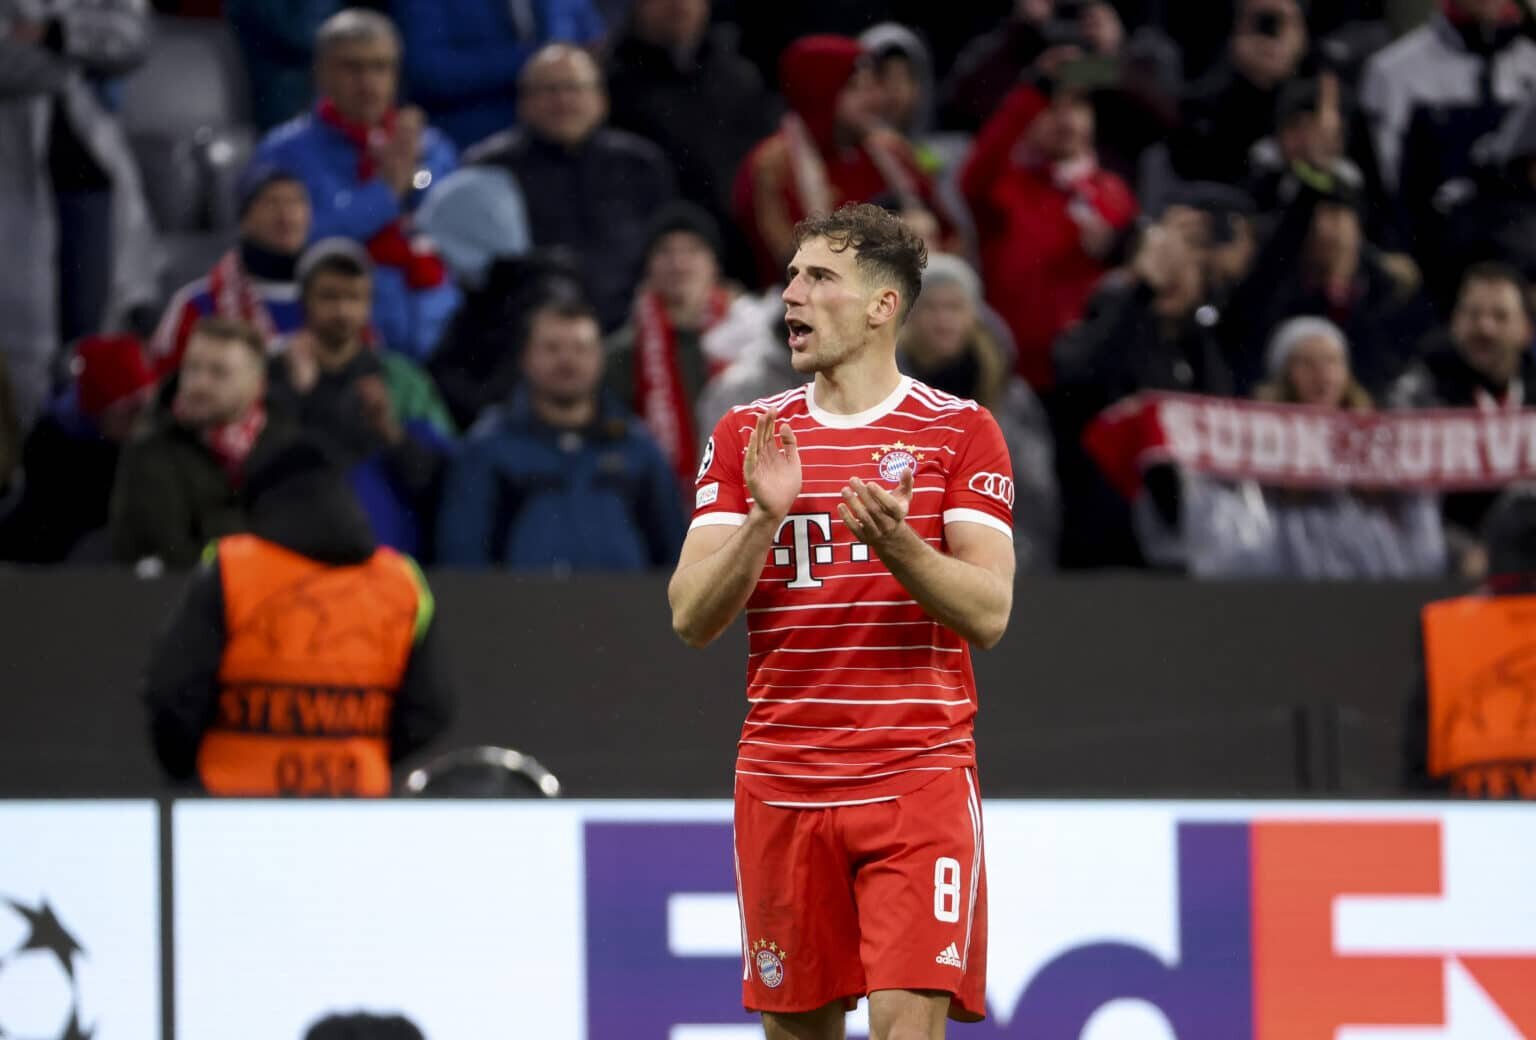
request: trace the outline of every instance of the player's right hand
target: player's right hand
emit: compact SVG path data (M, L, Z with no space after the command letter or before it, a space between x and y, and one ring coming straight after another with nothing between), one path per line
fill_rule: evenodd
M788 423L778 424L778 409L770 409L760 415L750 437L743 462L744 478L755 505L775 520L783 520L799 496L802 484L802 474L796 439Z

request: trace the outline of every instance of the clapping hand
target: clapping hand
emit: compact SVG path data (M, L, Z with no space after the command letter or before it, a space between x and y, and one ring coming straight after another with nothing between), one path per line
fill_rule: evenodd
M783 520L799 496L802 484L802 474L796 439L788 423L778 425L778 409L769 409L760 415L750 437L743 463L744 476L748 489L756 504L776 520Z
M843 522L858 539L879 553L904 528L913 495L915 465L903 469L898 487L893 493L875 483L866 482L855 476L842 491L842 501L839 505L839 515Z

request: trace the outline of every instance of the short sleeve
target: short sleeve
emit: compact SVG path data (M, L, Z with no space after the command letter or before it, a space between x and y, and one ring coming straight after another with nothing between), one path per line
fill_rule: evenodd
M715 525L739 526L745 523L749 510L742 466L745 440L741 427L750 427L754 419L749 411L732 408L719 421L704 447L694 487L694 513L689 529Z
M998 423L988 410L979 409L957 446L957 458L950 471L943 504L942 519L945 525L956 523L976 523L993 528L1013 538L1012 510L1015 497L1015 488L1008 449Z

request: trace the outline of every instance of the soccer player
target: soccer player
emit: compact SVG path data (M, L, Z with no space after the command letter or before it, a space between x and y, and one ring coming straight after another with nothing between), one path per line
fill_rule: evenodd
M744 608L748 618L748 707L736 768L735 840L743 948L743 1004L761 1014L768 1040L842 1038L845 1013L867 994L874 1040L942 1039L947 1016L969 1022L984 1017L985 885L973 735L976 695L968 644L989 648L1001 640L1011 608L1014 555L1011 540L1012 483L1006 446L994 418L981 407L902 376L895 361L897 333L919 290L926 249L898 219L873 205L856 205L798 224L784 297L793 363L812 383L727 412L706 444L695 490L695 515L668 591L675 631L691 646L712 642Z

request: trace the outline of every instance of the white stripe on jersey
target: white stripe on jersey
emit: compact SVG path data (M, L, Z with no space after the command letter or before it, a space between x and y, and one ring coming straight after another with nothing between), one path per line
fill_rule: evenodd
M906 699L845 699L823 698L756 698L748 696L748 703L861 705L872 706L914 704L939 705L948 707L971 706L972 702L968 699L955 700L910 698Z
M935 744L930 747L896 747L856 748L861 752L881 753L892 752L922 752L933 751L946 746L973 743L970 737ZM807 749L831 753L844 749L820 745L799 744L749 739L743 738L739 743L775 747Z
M751 688L756 690L777 689L823 689L827 688L894 689L927 688L953 691L966 689L965 684L955 685L909 682L882 684L860 684L827 681L819 683L803 684L754 683Z
M908 621L870 622L849 622L825 625L793 625L768 628L757 628L750 631L748 635L758 635L773 632L873 627L886 627L910 625L931 625L936 623L930 618L925 617Z
M873 671L888 673L891 669L881 666L838 666L830 670L824 667L816 668L789 668L761 665L755 670L762 671L827 674L848 671ZM963 676L964 672L960 669L945 669L930 665L924 667L931 674Z
M779 607L750 608L745 612L749 614L757 613L776 612L844 607L875 607L917 605L915 600L910 600L896 601L863 601L811 604Z
M950 766L942 767L914 767L886 772L851 776L833 776L786 774L736 770L737 775L759 776L783 779L797 779L827 781L858 781L902 774L917 771L937 771L946 772L956 767Z
M891 795L867 799L848 801L802 802L767 801L762 804L775 807L803 809L857 806L892 801L896 800L899 796Z
M940 652L963 653L965 648L944 647L933 644L923 645L863 646L843 646L823 648L779 648L751 653L750 657L764 656L774 653L825 653L851 651L889 651L932 650Z
M956 523L975 523L998 531L1008 536L1011 540L1014 535L1012 528L1001 520L983 511L963 508L944 510L941 518L946 525Z
M858 732L878 730L910 731L925 730L948 730L954 728L948 725L912 726L815 726L803 724L758 721L748 719L745 724L750 726L804 729L822 731L835 731Z

